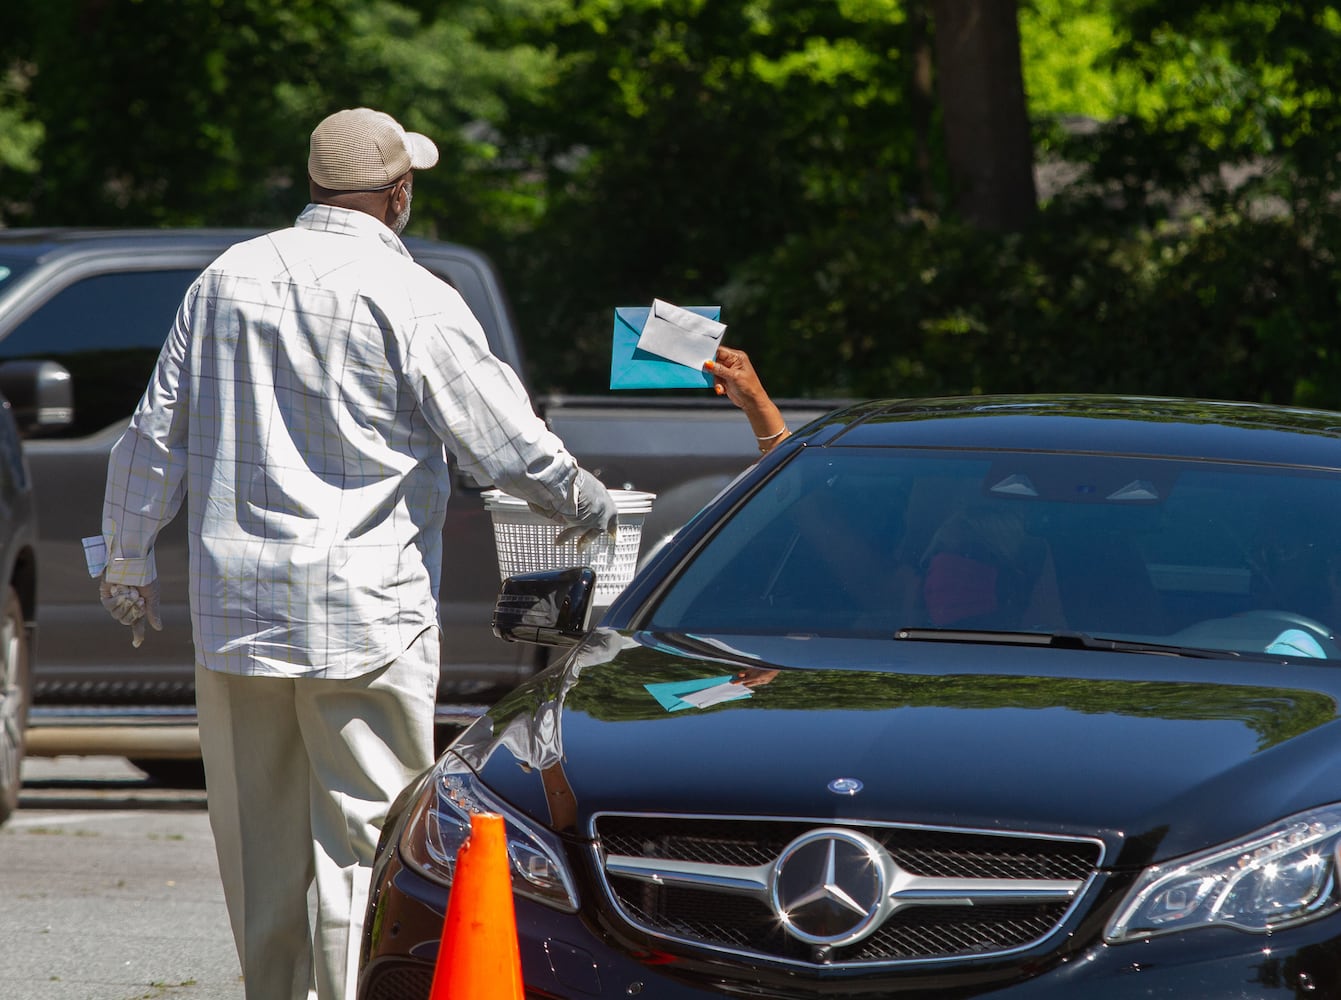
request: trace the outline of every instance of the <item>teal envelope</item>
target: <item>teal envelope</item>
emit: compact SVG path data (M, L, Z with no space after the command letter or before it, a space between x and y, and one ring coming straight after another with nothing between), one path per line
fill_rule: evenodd
M651 310L649 306L637 307L616 307L614 315L610 385L610 389L709 388L714 384L712 375L637 349L637 342ZM687 310L713 320L720 320L720 306L685 306Z

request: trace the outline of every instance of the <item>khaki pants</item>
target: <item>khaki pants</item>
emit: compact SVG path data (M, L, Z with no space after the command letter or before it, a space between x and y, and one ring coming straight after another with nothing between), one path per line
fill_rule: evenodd
M313 980L320 1000L354 1000L360 947L374 851L391 801L411 779L432 763L434 707L439 663L438 629L429 627L395 662L351 681L230 676L196 666L197 700L210 818L227 907L242 968L247 1000L307 1000ZM310 927L308 891L316 883L316 927Z

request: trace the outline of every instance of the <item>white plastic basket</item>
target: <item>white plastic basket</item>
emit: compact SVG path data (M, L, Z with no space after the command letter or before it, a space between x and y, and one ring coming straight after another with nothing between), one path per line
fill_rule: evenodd
M499 490L491 490L483 494L486 509L492 516L500 580L518 574L576 566L590 566L596 573L595 606L608 606L630 581L636 569L645 517L651 509L655 494L628 490L610 490L618 511L616 535L613 539L607 536L580 549L574 539L557 546L554 541L564 525L532 511L525 501Z

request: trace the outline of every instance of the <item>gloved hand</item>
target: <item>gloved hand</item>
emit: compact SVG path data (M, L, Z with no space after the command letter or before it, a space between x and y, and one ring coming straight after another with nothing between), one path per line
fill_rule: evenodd
M562 545L569 540L576 539L578 547L582 548L598 540L603 533L613 537L617 529L618 510L614 499L598 479L583 469L579 469L574 484L576 503L576 517L567 518L568 526L559 532L555 541L556 545Z
M146 620L157 631L163 630L159 609L159 587L156 580L142 586L137 586L107 582L105 575L100 578L99 590L101 602L115 620L131 628L132 644L136 649L142 644L145 634L144 624Z

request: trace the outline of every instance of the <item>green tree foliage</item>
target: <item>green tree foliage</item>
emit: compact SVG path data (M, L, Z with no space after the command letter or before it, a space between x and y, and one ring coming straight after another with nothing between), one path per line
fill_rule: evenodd
M1175 3L1158 0L1111 0L1115 31L1110 65L1120 68L1123 82L1116 114L1096 131L1058 144L1062 154L1088 169L1066 192L1066 223L1084 239L1103 228L1121 228L1133 252L1132 269L1145 276L1136 315L1151 342L1165 345L1162 357L1176 359L1177 384L1192 393L1210 385L1217 395L1341 407L1341 367L1330 329L1341 286L1335 251L1341 220L1336 204L1341 107L1333 96L1341 8L1332 3Z
M158 3L57 2L21 6L21 55L35 67L28 95L33 114L45 132L40 168L24 192L7 185L11 199L30 203L32 218L52 223L196 220L226 199L237 204L239 223L276 211L276 194L295 181L293 172L275 173L276 152L297 159L303 136L276 128L285 100L302 103L290 84L314 73L319 32L301 16L313 14L308 3L292 9L260 2L217 5L206 2Z
M507 268L540 371L566 387L601 389L609 306L661 297L724 303L729 342L748 348L779 393L816 396L1008 391L1119 391L1341 405L1341 368L1328 336L1341 280L1331 254L1338 218L1318 192L1329 189L1334 128L1321 129L1331 49L1314 70L1312 46L1332 47L1335 7L1034 0L1022 6L1021 29L1027 94L1044 160L1044 211L1021 233L997 234L966 226L946 209L944 169L918 155L928 124L919 114L915 56L933 28L912 4L708 5L635 2L572 4L558 24L541 24L563 54L555 87L518 132L545 140L532 148L548 208L536 230L493 250ZM852 49L887 53L882 64L835 57Z
M1082 117L1097 121L1107 121L1129 109L1132 94L1140 89L1139 75L1134 69L1113 60L1118 38L1116 22L1109 4L1058 0L1022 4L1020 11L1020 24L1023 70L1030 111L1036 118Z
M9 171L35 173L38 168L38 152L43 132L41 125L31 119L27 106L26 92L28 79L22 66L14 66L0 80L0 166Z
M565 383L587 376L599 385L601 355L608 355L610 306L648 302L655 295L685 303L711 300L741 262L801 231L875 212L891 218L918 187L908 108L902 96L908 80L906 22L895 0L846 0L818 5L807 0L760 0L745 4L682 0L581 0L556 6L530 26L529 39L548 39L560 55L553 87L529 108L514 108L506 154L526 163L542 181L546 210L531 233L491 248L513 276L513 294L537 344L576 345L576 350L550 352L541 370Z
M28 92L35 68L14 42L19 32L18 4L0 8L0 225L6 217L6 195L14 186L14 178L31 178L39 169L39 151L42 144L43 128L31 110Z
M770 331L753 352L763 370L816 393L851 392L858 395L1006 391L1111 391L1194 395L1341 406L1341 368L1331 333L1341 284L1335 253L1341 220L1335 203L1338 108L1325 84L1335 69L1336 5L1111 3L1034 0L1022 20L1030 103L1053 180L1035 226L1005 238L967 228L944 216L799 234L735 272L729 294L732 318L748 329ZM1078 20L1082 73L1069 76L1057 62ZM1091 118L1081 129L1071 115Z
M1122 54L1148 80L1139 109L1141 117L1168 127L1193 129L1204 144L1229 156L1273 153L1288 156L1307 170L1294 179L1301 184L1322 183L1333 189L1336 176L1336 138L1341 121L1341 107L1333 96L1337 71L1341 68L1341 8L1332 3L1294 2L1263 3L1246 0L1217 4L1199 0L1176 4L1149 0L1114 0L1127 22L1129 38Z
M416 181L415 229L484 246L501 265L528 343L536 387L604 391L611 307L651 300L723 303L728 342L749 348L776 394L823 396L1005 391L1102 390L1190 394L1341 406L1341 357L1330 341L1341 292L1338 154L1341 4L1284 0L1019 0L1023 74L1040 167L1040 210L1018 233L980 231L955 214L933 70L936 5L916 0L130 0L0 4L0 223L284 225L304 202L306 133L324 112L361 103L384 107L440 142L442 164Z
M957 225L862 226L799 237L742 269L724 297L744 331L786 330L783 337L754 337L748 349L771 381L818 395L922 395L994 392L1110 392L1188 395L1335 406L1341 399L1341 373L1332 332L1338 277L1332 256L1285 218L1245 219L1229 214L1203 217L1176 228L1127 226L1068 218L1069 204L1053 204L1026 235L991 235Z
M17 119L27 133L6 129L0 159L17 169L0 174L0 204L9 204L6 221L52 224L283 224L306 200L305 158L308 133L320 116L342 107L366 104L392 109L408 127L430 130L441 142L444 166L415 191L422 216L450 215L468 189L487 213L490 191L475 180L495 150L462 130L467 121L503 119L509 96L539 85L550 59L537 48L503 43L485 46L475 38L518 7L516 2L469 4L449 17L392 0L124 0L54 0L50 3L6 5L0 25L0 66L8 65L9 85L0 87L0 122Z

